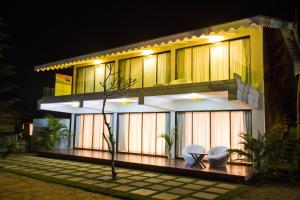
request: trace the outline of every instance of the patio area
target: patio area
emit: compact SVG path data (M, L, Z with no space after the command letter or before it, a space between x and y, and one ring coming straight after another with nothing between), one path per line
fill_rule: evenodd
M252 169L250 166L237 164L229 164L224 168L211 168L207 162L204 162L207 168L203 169L199 167L191 167L185 164L184 159L175 159L170 162L167 158L163 157L142 155L134 154L118 153L116 159L116 166L129 168L136 169L140 169L157 172L158 171L164 173L208 179L234 182L243 183L247 181L251 178L252 174ZM76 149L72 150L57 150L49 152L37 152L38 155L46 157L56 158L79 161L94 163L105 164L109 164L110 160L110 154L105 151L86 150L80 149Z
M123 198L136 199L164 199L168 200L177 199L231 199L245 189L244 185L232 184L216 181L211 181L200 179L154 172L118 167L117 168L118 175L116 180L112 180L110 174L111 174L110 167L106 165L86 163L81 162L56 159L39 157L31 155L14 155L0 161L0 170L20 174L34 178L62 184L83 189L90 191L102 193Z

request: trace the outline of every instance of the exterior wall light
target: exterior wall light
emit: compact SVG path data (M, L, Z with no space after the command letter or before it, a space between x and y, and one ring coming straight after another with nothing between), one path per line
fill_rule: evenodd
M224 40L224 36L218 35L203 35L205 36L201 36L200 38L204 38L208 39L209 44L210 43L214 43L219 42L223 40Z
M98 65L96 64L100 64L104 61L100 60L95 60L94 59L93 64Z
M143 50L142 53L142 55L149 55L153 53L153 51L151 50Z

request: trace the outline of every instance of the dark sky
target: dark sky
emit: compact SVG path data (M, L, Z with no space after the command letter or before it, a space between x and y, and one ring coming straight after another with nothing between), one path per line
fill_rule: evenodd
M295 6L287 1L278 4L274 1L238 1L234 3L221 3L217 1L190 0L172 1L97 1L93 2L72 0L67 2L60 1L60 3L39 1L32 3L28 1L9 1L10 3L0 3L0 17L3 17L7 25L5 31L9 36L6 43L11 47L5 51L6 62L17 67L18 75L16 81L19 86L16 94L23 99L22 106L32 113L36 113L37 100L42 96L42 86L53 86L54 74L47 72L33 72L33 66L57 60L97 51L167 35L243 18L254 16L260 14L294 21Z

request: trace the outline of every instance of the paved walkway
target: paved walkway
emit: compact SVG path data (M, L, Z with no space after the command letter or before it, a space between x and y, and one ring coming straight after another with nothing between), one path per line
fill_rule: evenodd
M111 174L110 167L106 165L84 163L72 161L46 158L24 155L16 155L0 161L0 170L12 172L40 179L63 184L88 190L125 198L138 199L163 199L167 200L178 199L230 199L237 195L245 187L240 185L214 181L210 181L192 178L177 176L123 168L117 168L118 175L116 180L111 180Z

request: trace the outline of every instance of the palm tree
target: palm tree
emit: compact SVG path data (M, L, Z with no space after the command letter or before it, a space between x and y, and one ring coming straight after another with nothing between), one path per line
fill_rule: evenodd
M38 128L37 132L38 132L37 136L34 138L40 148L46 150L52 150L56 148L57 148L57 143L59 140L63 140L68 146L69 148L70 144L69 140L71 136L71 133L66 125L60 123L60 119L54 117L50 115L48 115L44 117L47 121L48 125L47 127L42 127Z
M264 171L266 162L266 158L268 150L268 146L267 146L265 134L260 134L262 133L258 132L258 135L256 139L251 133L241 133L240 136L243 140L240 144L244 145L244 149L230 149L227 151L231 154L235 154L239 157L235 160L238 160L252 163L254 168L258 174L262 174Z
M174 144L176 143L178 136L177 128L176 127L171 130L172 134L165 133L158 136L158 138L163 138L165 141L167 145L168 155L168 159L171 159L171 149L173 145Z

